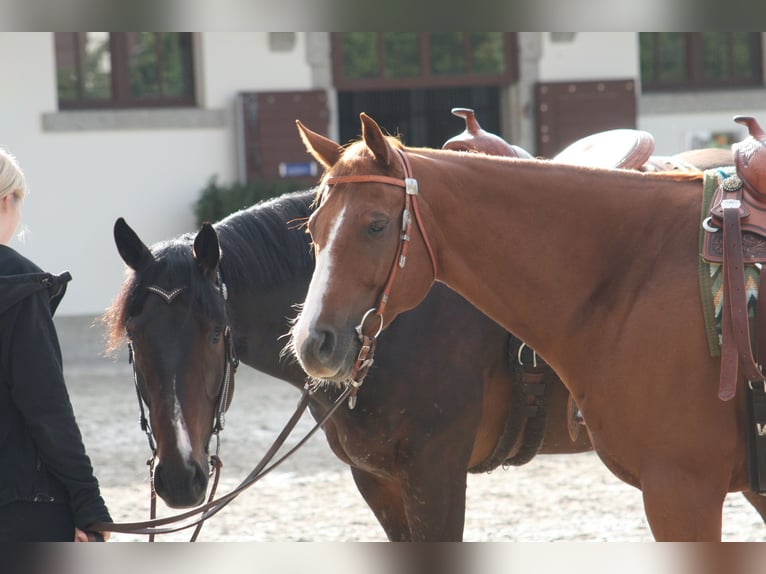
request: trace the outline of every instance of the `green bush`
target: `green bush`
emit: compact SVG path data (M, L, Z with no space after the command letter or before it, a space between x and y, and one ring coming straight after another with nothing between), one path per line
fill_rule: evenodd
M261 181L244 184L240 183L235 183L228 185L220 185L215 175L209 179L194 206L194 211L198 227L205 221L215 222L238 210L249 207L254 204L289 192L308 188L304 181L291 179L279 180L269 182Z

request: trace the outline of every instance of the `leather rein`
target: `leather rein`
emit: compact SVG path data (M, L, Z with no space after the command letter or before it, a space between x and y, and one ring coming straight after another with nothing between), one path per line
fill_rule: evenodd
M366 311L356 329L361 345L360 351L353 367L349 382L351 390L348 406L352 410L356 404L358 390L361 386L373 361L377 338L383 329L384 321L384 313L398 270L405 268L408 248L411 238L411 229L413 217L419 229L429 255L435 280L437 276L437 262L420 215L417 199L419 193L417 180L413 178L410 162L403 150L396 148L397 156L400 161L404 174L403 178L380 175L354 175L329 177L324 183L329 187L337 184L352 183L382 183L403 188L405 193L400 232L396 254L386 282L380 294L376 306ZM371 314L379 320L377 329L373 335L368 335L364 328L367 319Z
M346 387L323 417L307 434L282 456L268 466L300 419L307 407L311 396L315 392L306 384L296 410L264 456L242 482L230 492L197 508L171 516L139 522L125 523L95 523L88 529L99 532L103 531L147 535L165 534L180 531L199 525L220 511L240 494L280 465L309 440L318 429L324 425L350 393L352 387Z
M156 534L165 534L196 527L190 541L195 542L204 522L222 509L242 492L278 466L302 446L333 414L350 393L350 388L345 389L321 420L292 448L275 462L268 466L299 421L316 389L306 384L296 410L264 456L242 482L229 493L218 498L214 498L220 478L221 461L219 456L220 434L224 427L224 414L231 404L235 375L239 362L232 340L231 329L227 322L224 331L224 368L213 425L213 432L216 437L216 453L210 457L211 471L215 476L207 502L203 505L186 512L160 519L156 519L156 492L154 488L154 468L156 460L156 443L144 405L148 405L141 392L136 369L133 345L128 338L129 363L132 367L134 384L139 404L141 429L146 434L152 455L147 461L150 474L150 519L146 521L126 523L95 523L89 527L90 531L97 532L105 531L122 533L147 535L152 543ZM146 290L160 296L169 304L186 288L181 287L169 292L152 284ZM217 275L217 288L226 301L229 295L219 271Z

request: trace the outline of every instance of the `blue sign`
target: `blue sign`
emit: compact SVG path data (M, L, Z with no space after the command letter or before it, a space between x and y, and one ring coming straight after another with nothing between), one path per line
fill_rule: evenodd
M279 167L279 173L281 178L292 177L303 177L316 176L318 172L318 166L316 162L310 161L308 162L280 162Z

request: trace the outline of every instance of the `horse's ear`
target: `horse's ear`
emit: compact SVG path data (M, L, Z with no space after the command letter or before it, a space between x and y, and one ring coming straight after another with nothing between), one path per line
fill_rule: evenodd
M313 156L318 161L326 168L330 168L339 161L343 151L341 147L337 143L322 135L312 131L307 128L298 120L296 120L296 125L299 131L300 136L309 154Z
M114 227L114 238L119 254L127 265L136 272L155 260L151 252L141 240L132 228L121 217L116 220Z
M379 162L386 166L389 164L392 153L392 148L379 126L370 116L362 112L360 116L362 124L362 137L368 148Z
M205 272L211 272L216 269L220 258L220 247L216 231L210 223L204 222L195 239L193 245L193 256L198 263Z

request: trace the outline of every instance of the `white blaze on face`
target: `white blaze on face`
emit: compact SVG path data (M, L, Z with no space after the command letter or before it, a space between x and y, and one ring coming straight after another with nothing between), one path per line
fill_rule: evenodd
M178 451L182 460L187 461L192 460L192 449L190 437L184 420L183 413L177 395L176 390L175 379L173 379L172 392L174 402L173 406L172 421L175 431Z
M344 205L333 223L325 246L319 253L316 260L315 269L299 319L294 328L294 337L296 344L296 350L300 351L301 346L322 310L323 302L331 274L332 260L332 254L337 234L342 222L346 208Z

